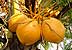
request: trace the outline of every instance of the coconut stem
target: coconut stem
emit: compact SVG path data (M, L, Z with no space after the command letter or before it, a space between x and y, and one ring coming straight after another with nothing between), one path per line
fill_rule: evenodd
M44 16L45 18L48 14L49 17L49 14L57 5L56 1L50 8L48 11L46 8L47 12L48 13L44 14Z
M33 17L32 12L33 14L32 9L32 5L29 6L30 12L29 10L31 18Z
M34 12L35 15L36 13L36 1L35 1Z

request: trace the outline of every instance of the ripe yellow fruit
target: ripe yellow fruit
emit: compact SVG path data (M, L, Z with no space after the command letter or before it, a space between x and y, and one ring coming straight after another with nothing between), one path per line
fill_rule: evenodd
M40 24L38 24L38 21L34 20L35 21L24 23L26 24L19 24L16 31L17 36L20 42L24 45L31 45L38 41L40 38Z
M65 28L63 24L57 19L51 17L48 19L43 21L42 26L42 31L43 33L42 34L45 40L50 42L57 43L61 42L64 38Z
M13 17L12 15L8 21L8 27L11 32L15 32L18 25L18 24L27 19L27 16L23 14L19 13L20 14L14 14Z

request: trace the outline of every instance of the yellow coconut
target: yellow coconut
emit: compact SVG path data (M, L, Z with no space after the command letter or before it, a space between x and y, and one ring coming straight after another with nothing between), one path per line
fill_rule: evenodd
M11 32L15 32L18 24L22 22L27 19L27 16L23 14L19 13L20 14L14 14L13 17L12 15L8 21L8 27Z
M40 38L40 24L38 24L38 21L33 20L35 21L24 23L26 24L19 24L16 31L17 36L20 41L23 45L31 45L38 41Z
M65 28L63 24L57 19L51 17L48 19L43 21L42 26L42 31L43 33L42 34L45 40L50 42L57 43L61 42L64 38Z

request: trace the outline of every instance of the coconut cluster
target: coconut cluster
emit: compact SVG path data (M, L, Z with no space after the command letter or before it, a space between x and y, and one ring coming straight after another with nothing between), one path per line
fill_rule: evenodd
M58 15L60 11L56 10L54 10L47 8L49 9L44 9L44 11L41 7L41 6L37 8L33 9L35 10L33 12L30 5L30 9L26 9L25 12L21 11L22 12L16 11L15 10L16 13L10 17L10 19L8 21L8 27L11 32L16 32L16 34L20 42L24 45L32 45L38 41L43 37L43 40L50 42L57 43L61 42L64 38L65 28L63 24L62 25L61 21L53 17L53 16L57 16L57 13ZM16 3L15 6L17 5ZM17 13L18 12L20 13Z
M8 27L11 32L16 32L18 38L20 42L24 45L31 45L35 43L39 40L40 40L42 36L44 40L47 41L55 43L57 43L61 42L64 38L65 28L63 24L61 23L62 22L57 19L53 17L45 17L38 14L40 13L34 14L33 18L31 18L28 16L24 14L20 13L18 14L14 14L13 17L12 15L8 21Z

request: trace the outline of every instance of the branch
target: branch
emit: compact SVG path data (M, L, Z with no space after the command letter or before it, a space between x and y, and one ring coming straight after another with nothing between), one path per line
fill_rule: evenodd
M68 5L63 8L57 17L58 18L60 18L60 16L63 16L66 12L72 8L72 2L69 2Z

